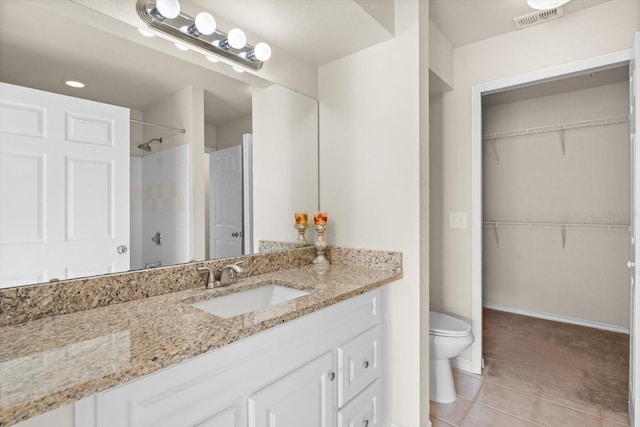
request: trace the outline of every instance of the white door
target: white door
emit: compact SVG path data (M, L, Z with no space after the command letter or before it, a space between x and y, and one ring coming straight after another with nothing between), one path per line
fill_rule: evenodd
M640 330L640 317L637 311L640 307L640 292L635 291L640 280L639 255L635 245L640 237L637 216L640 212L640 184L638 180L637 168L640 163L640 151L637 146L638 142L638 125L640 121L640 110L638 106L638 97L640 93L640 70L637 65L640 58L640 32L635 34L629 70L630 84L630 122L631 176L631 205L632 215L630 215L631 233L630 258L629 265L631 278L630 293L631 309L630 324L630 365L629 388L629 411L631 419L631 425L635 425L634 421L636 417L635 409L640 408L640 393L636 390L640 383L640 339L637 335Z
M249 397L248 420L248 427L330 427L335 425L336 407L335 380L333 353L329 352L262 389Z
M129 253L118 253L118 246L129 247L129 109L12 85L0 83L0 287L128 270Z
M243 218L242 201L242 147L238 145L210 153L210 246L211 258L224 258L242 255L243 230L242 225Z

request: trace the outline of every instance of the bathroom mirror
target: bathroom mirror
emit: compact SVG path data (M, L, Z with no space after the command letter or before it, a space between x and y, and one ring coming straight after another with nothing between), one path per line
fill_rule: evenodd
M253 183L251 199L243 205L250 215L241 213L241 229L233 232L240 238L252 224L253 239L240 249L242 253L257 252L259 240L294 242L293 213L299 210L315 211L318 206L318 145L317 100L254 76L238 79L211 70L202 56L203 64L153 49L103 30L106 20L95 26L52 12L50 1L4 0L0 4L0 81L11 84L129 108L132 121L130 125L130 194L128 210L130 233L126 242L112 242L116 246L126 246L131 270L235 255L210 238L210 210L214 157L232 148L240 160L247 154L247 133L253 136L251 168L242 183ZM87 265L65 268L61 274L43 269L22 274L16 266L34 264L25 257L0 268L0 288L122 271ZM62 82L69 77L87 82L84 89L69 88ZM8 253L13 245L0 237L0 251ZM169 208L179 205L188 209L181 217ZM38 31L25 31L21 26L25 21ZM180 196L180 187L186 192L181 201L170 196ZM69 0L55 2L62 10ZM123 26L122 22L110 17L115 25ZM140 121L162 126L140 125ZM243 194L249 193L245 184Z

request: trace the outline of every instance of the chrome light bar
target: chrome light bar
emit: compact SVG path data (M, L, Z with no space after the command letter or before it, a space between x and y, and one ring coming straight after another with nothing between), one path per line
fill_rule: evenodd
M241 65L257 71L262 68L264 62L256 58L254 46L247 44L240 48L234 48L227 41L229 35L216 29L211 35L202 34L193 30L195 23L195 18L180 12L176 17L171 19L160 16L157 12L156 1L151 0L137 0L136 9L139 16L149 28L175 39L175 41L184 43L193 47L204 54L210 53L237 63Z

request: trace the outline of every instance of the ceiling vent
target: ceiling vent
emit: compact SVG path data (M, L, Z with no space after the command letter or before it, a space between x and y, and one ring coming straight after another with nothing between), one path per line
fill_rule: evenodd
M545 22L551 20L562 17L563 15L563 7L557 7L547 10L539 11L518 17L514 19L515 26L518 30Z

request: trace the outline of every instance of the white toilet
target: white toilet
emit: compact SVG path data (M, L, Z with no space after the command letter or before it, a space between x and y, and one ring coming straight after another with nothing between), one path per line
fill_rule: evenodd
M436 312L430 311L429 315L430 355L430 400L440 403L450 403L455 401L457 397L449 359L457 356L470 346L474 340L470 325L461 320L451 316Z

